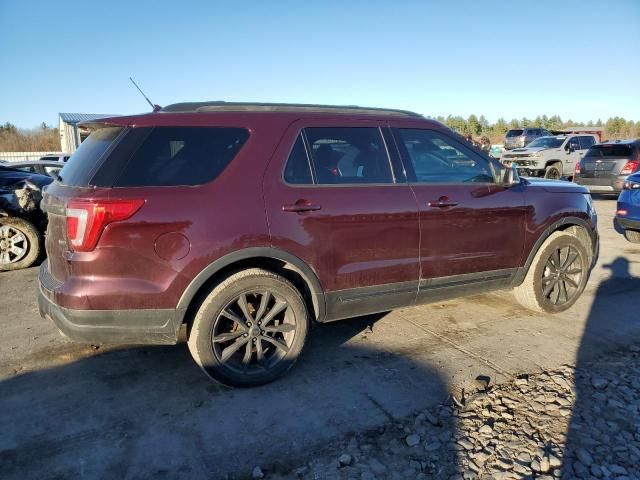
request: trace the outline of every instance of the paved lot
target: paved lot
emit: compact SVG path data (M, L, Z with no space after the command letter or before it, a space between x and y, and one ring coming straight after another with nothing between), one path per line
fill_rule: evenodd
M300 362L289 376L269 386L248 390L231 390L212 384L192 362L184 343L173 347L93 347L68 343L50 324L39 318L35 302L36 270L0 273L0 328L0 478L218 478L229 472L251 472L254 466L302 455L334 438L400 418L443 400L452 392L475 389L475 377L486 374L499 384L522 372L533 373L575 363L578 350L582 361L589 361L606 352L640 340L640 314L638 308L640 268L640 248L625 241L612 227L615 200L599 199L595 202L600 216L601 254L585 294L570 311L551 317L531 314L518 306L508 292L484 295L316 327Z

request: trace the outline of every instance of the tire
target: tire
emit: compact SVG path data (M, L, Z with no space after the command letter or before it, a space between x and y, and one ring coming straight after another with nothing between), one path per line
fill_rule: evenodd
M0 217L0 271L16 270L30 267L39 259L42 251L42 236L36 227L31 223L23 219L15 217Z
M625 230L624 235L627 240L632 243L640 243L640 231L632 230Z
M254 268L235 273L216 286L206 297L197 311L189 331L188 346L195 361L209 377L225 385L237 387L250 387L268 383L285 374L298 359L304 345L309 327L309 317L306 305L299 291L286 279L274 273L262 269Z
M557 162L546 167L545 170L544 178L558 180L562 179L562 165Z
M526 308L533 311L552 314L564 311L571 307L581 295L588 279L590 267L590 257L586 248L579 238L567 232L554 232L540 247L533 260L522 284L514 289L514 294L519 303ZM571 263L564 265L570 257L576 257ZM556 264L560 264L560 268L555 268Z

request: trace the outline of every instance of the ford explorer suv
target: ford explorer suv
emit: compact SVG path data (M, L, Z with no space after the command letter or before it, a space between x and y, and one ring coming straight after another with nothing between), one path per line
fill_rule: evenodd
M93 343L176 344L180 328L185 325L189 349L196 363L212 378L229 386L251 386L272 381L287 371L299 356L315 322L327 322L498 289L511 289L525 307L548 314L564 311L576 302L585 287L598 247L596 216L588 190L570 182L523 179L438 122L407 111L331 106L210 102L173 104L154 113L101 119L84 125L92 131L45 192L43 203L50 219L45 243L49 256L39 271L39 312L73 340Z
M640 171L640 140L621 140L593 145L576 167L574 178L575 182L586 187L593 193L608 194L608 193L617 194L622 191L626 180L629 175Z
M549 131L541 128L521 128L519 129L511 129L506 132L504 142L504 148L507 150L524 147L539 137L552 135Z
M572 178L575 169L581 158L589 148L597 142L595 135L570 135L568 136L547 136L536 139L525 148L514 149L502 156L502 161L508 164L514 164L521 175L554 179L560 179L565 176Z

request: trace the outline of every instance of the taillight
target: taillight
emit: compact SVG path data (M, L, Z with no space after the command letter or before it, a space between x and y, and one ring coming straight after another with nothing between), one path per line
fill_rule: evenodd
M66 217L67 235L69 246L73 251L85 252L94 250L105 227L111 223L128 219L142 207L144 200L136 199L110 200L72 200L67 204Z
M633 173L638 167L640 163L639 161L628 161L623 168L620 173L622 175L627 175Z
M574 174L577 175L581 174L581 163L579 162L577 162L575 167L575 171Z
M623 185L623 189L626 190L640 190L640 182L630 181L631 180L626 180Z

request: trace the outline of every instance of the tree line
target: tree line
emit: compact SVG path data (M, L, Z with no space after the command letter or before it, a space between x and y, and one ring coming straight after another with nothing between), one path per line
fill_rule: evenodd
M0 125L0 152L7 152L48 151L55 152L60 151L60 139L58 129L49 126L43 122L38 128L32 129L20 129L7 121L4 125Z
M604 129L602 139L640 138L640 121L636 122L619 117L612 117L603 122L601 119L585 122L576 122L571 119L564 121L557 115L549 116L544 115L531 119L525 117L508 121L501 117L494 123L490 123L483 115L477 116L473 114L466 118L459 116L439 116L434 118L462 135L469 135L475 139L479 139L485 136L494 144L503 142L505 133L511 128L544 128L548 130L560 130L570 127L598 127Z

